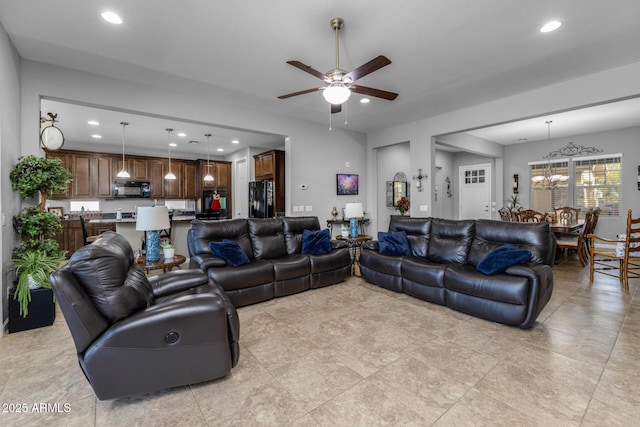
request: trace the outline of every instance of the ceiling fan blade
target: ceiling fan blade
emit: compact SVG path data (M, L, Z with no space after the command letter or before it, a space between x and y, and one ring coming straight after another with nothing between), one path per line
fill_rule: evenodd
M342 105L340 104L331 104L331 114L333 114L341 112L342 108Z
M280 99L284 99L304 94L318 91L324 88L322 87L315 87L317 88L308 89L296 92L290 93L283 95L277 97Z
M350 86L350 90L353 92L365 95L371 96L388 100L395 100L399 94L396 93L369 87L358 85Z
M322 80L325 80L329 78L325 75L326 74L320 72L305 64L299 61L287 61L287 63L295 67L316 77Z
M367 75L385 66L390 64L392 62L386 57L381 55L364 64L348 73L345 77L347 77L354 81Z

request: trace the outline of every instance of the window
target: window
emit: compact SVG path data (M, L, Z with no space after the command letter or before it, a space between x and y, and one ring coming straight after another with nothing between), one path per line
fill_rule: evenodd
M554 207L569 206L569 160L565 160L550 162L534 162L530 163L531 186L530 197L530 204L532 209L542 212L552 212Z
M617 216L619 212L619 206L621 198L621 162L622 154L613 154L605 156L598 156L529 163L531 180L530 185L530 201L531 209L543 212L552 212L556 207L571 206L581 209L584 213L590 208L601 207L601 215Z
M575 206L584 210L594 207L600 207L601 211L601 215L618 216L621 197L621 155L617 155L613 157L596 157L576 159L574 163Z
M100 201L96 200L89 200L77 201L71 200L69 208L71 212L100 212Z

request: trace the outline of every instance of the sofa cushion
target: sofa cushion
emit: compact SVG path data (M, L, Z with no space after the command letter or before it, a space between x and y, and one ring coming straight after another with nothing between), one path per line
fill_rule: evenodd
M249 235L253 250L254 256L259 259L273 259L282 258L287 255L287 250L285 241L283 224L281 218L264 218L260 219L248 219Z
M313 231L320 230L320 224L318 218L314 216L306 216L302 217L283 217L282 219L284 227L285 238L288 254L300 254L302 249L302 234L305 229Z
M221 242L210 242L210 247L213 255L222 259L230 266L235 267L245 264L248 264L250 261L248 257L237 242L225 239Z
M468 251L474 236L474 220L452 220L433 218L431 221L431 233L427 256L429 260L446 264L453 263L463 264L467 263Z
M319 255L329 253L332 249L330 238L330 229L325 229L318 231L313 231L305 229L302 236L302 254Z
M132 249L126 239L121 235L114 232L107 232L92 244L84 247L73 254L69 262L69 268L91 299L99 312L112 323L149 306L152 300L152 288L143 271L134 261Z
M405 231L388 233L386 232L378 232L379 252L384 255L395 256L407 256L411 255L407 235Z
M527 250L522 250L513 245L504 245L496 249L484 257L477 265L477 270L486 275L491 275L503 272L509 267L515 265L527 262L531 259L531 252Z

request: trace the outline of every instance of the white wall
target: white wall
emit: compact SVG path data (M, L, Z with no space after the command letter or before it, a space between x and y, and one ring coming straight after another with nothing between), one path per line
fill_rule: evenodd
M30 153L40 153L37 141L38 128L31 125L39 119L40 98L44 96L123 109L144 114L155 114L174 118L210 122L212 117L216 117L216 124L238 128L289 136L289 142L285 144L289 166L286 172L286 210L289 214L293 205L310 205L314 209L304 215L317 215L321 221L329 217L335 195L335 174L340 172L357 173L362 177L360 200L364 201L367 184L366 175L366 138L364 134L338 129L329 132L328 127L305 121L294 120L239 106L236 99L230 99L228 91L200 87L193 91L186 82L179 91L175 85L163 87L101 76L25 60L22 67L22 133L24 137L23 151ZM307 183L307 190L299 190L299 184ZM346 169L344 161L349 161L352 165Z
M393 181L394 176L399 172L403 173L407 176L410 196L408 200L412 200L411 195L416 191L411 178L413 176L410 171L410 146L408 142L388 146L377 149L377 176L375 189L378 196L376 208L376 215L379 219L378 226L378 230L387 231L390 221L390 215L399 215L399 211L395 208L386 206L386 185L387 181ZM369 226L367 233L375 237L378 231Z
M20 210L20 198L18 193L12 190L10 181L8 178L20 155L21 136L20 122L20 76L21 68L19 55L9 38L2 24L0 24L0 151L0 195L0 209L2 217L2 235L0 243L0 252L2 256L2 275L0 289L2 298L0 302L0 320L4 323L7 313L8 290L14 277L11 258L13 249L19 241L11 225L13 216ZM2 336L4 328L0 328L0 337Z
M454 166L454 153L441 150L436 150L435 155L436 175L434 179L434 184L438 186L439 191L438 200L434 200L434 207L432 210L434 217L452 219L456 218L458 195L458 188L459 183L457 178L458 173ZM450 181L450 188L451 196L448 196L446 178L448 177ZM429 189L425 187L425 192Z
M526 118L544 115L553 112L572 109L640 94L640 61L628 65L585 76L546 87L500 99L487 103L374 132L367 134L367 157L369 166L376 167L375 154L376 148L410 140L411 164L410 171L415 171L426 164L435 169L434 153L435 147L433 136L459 132L465 130ZM419 205L428 204L432 208L433 192L413 193L411 215L417 214ZM503 182L503 194L510 194L510 175L496 176L497 182ZM376 192L372 190L367 193L368 203L374 206L378 203ZM376 170L369 170L369 180L372 186L375 182ZM499 161L496 166L496 172L502 173L503 165ZM377 218L372 218L373 228L377 227ZM429 182L435 174L429 170Z

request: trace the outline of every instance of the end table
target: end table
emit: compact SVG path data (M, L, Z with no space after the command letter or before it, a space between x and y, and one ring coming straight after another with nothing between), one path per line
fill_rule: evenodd
M360 276L359 259L360 247L364 242L373 240L372 236L368 235L361 234L356 237L344 237L340 235L336 236L336 240L342 240L347 242L350 252L351 256L352 270L352 275Z

